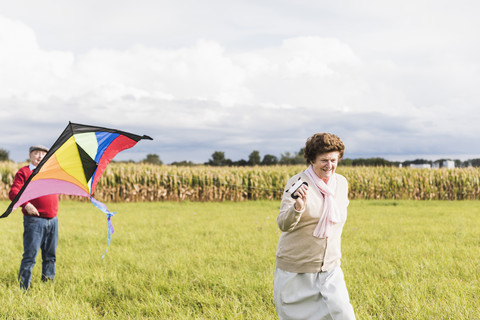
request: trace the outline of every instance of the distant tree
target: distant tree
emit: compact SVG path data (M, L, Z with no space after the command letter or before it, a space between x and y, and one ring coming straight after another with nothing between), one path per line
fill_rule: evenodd
M9 151L8 151L4 149L0 149L0 161L9 161Z
M117 163L121 164L122 163L135 163L137 162L132 159L129 160L119 160L121 161L115 160L111 160L112 163ZM29 159L28 159L24 161L26 161L27 162L31 160Z
M280 161L279 159L279 164L287 165L304 164L306 163L304 156L304 148L301 148L299 152L293 155L289 152L284 153L286 154L281 154Z
M236 161L235 161L231 163L231 165L236 166L246 166L250 165L249 162L243 159L240 160ZM227 162L229 161L227 158Z
M359 158L355 159L345 158L346 159L342 159L339 163L339 166L382 166L389 167L394 166L398 167L400 164L400 162L394 162L387 160L383 158Z
M346 159L342 159L339 163L339 166L353 166L353 160L348 158L344 158Z
M383 166L388 166L386 167L394 166L398 166L399 163L392 162L382 158L363 158L355 159L352 161L352 165L355 166L376 166L374 167Z
M433 161L422 159L416 159L414 160L409 160L402 162L402 166L405 167L409 167L411 163L412 164L428 164L432 165L433 163Z
M305 147L301 148L297 154L297 157L302 157L300 158L304 159Z
M480 167L480 158L475 158L477 159L470 159L464 162L465 164L465 166Z
M289 165L293 164L294 159L290 152L285 152L285 153L280 155L279 165L280 164L285 165Z
M266 154L263 158L262 162L260 163L263 165L274 165L278 164L278 158L275 156L270 154Z
M227 166L232 165L232 161L230 159L226 159L225 157L225 153L220 151L215 151L212 155L212 159L209 160L206 164L213 166Z
M141 162L151 164L158 165L162 165L163 163L160 159L160 157L156 154L147 154L146 158Z
M259 151L255 150L254 150L249 156L248 164L252 166L259 165L261 163L261 159Z
M298 153L297 152L294 159L294 163L297 164L305 164L306 162L306 160L304 156L304 152L305 148L301 148Z
M171 165L178 166L194 166L198 165L196 164L191 161L190 161L182 160L184 161L176 162L172 162Z

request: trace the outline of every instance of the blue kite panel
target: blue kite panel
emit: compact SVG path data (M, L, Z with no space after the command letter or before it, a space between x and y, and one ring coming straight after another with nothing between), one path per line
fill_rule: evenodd
M95 159L95 160L98 164L108 146L110 145L112 141L116 139L119 135L118 133L100 132L96 132L95 134L97 139L98 145L97 153Z

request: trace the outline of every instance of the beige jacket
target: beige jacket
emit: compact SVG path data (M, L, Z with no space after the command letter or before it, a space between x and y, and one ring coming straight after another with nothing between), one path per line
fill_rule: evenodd
M324 200L322 195L306 174L303 172L292 177L288 182L286 188L288 188L296 182L299 177L309 185L306 204L302 212L294 209L295 200L292 198L290 193L284 192L279 214L277 218L277 224L282 232L279 241L276 256L276 264L277 268L290 272L301 273L311 273L329 270L340 265L341 251L341 235L347 216L347 207L349 203L348 196L348 184L346 178L336 173L337 184L335 195L336 204L340 215L340 222L332 225L329 238L317 238L312 235L323 211Z

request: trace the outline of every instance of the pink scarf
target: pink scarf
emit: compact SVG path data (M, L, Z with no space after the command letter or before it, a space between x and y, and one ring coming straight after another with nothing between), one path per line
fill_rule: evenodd
M331 225L340 221L334 197L336 188L336 178L335 174L329 179L327 185L323 180L318 177L314 171L312 166L309 166L305 171L308 176L312 180L319 191L324 197L324 203L323 212L317 225L314 231L313 236L320 238L325 238L329 236L330 227Z

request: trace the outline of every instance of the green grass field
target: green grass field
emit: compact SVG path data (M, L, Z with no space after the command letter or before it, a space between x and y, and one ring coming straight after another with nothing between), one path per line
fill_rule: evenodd
M57 258L57 275L54 284L40 282L40 258L35 267L31 288L26 293L19 289L16 279L22 252L22 218L19 210L0 222L0 242L3 248L0 263L0 319L276 319L273 302L273 278L276 246L279 234L276 223L279 201L206 203L178 202L146 203L111 203L108 208L119 213L112 219L115 229L106 259L100 259L106 247L107 224L104 215L89 203L63 201L60 208L60 236ZM479 279L480 247L479 207L476 201L352 201L343 236L342 264L351 298L358 319L480 319L480 283ZM9 202L3 201L0 206L5 209Z

